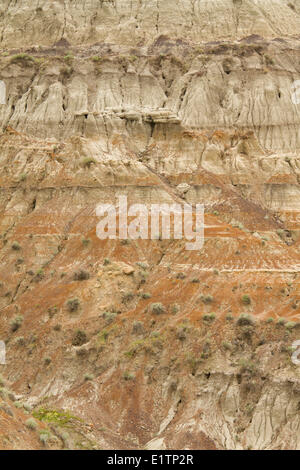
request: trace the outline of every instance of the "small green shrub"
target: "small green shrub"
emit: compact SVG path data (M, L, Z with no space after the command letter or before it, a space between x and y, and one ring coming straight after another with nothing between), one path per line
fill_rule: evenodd
M135 334L142 334L144 332L144 328L143 323L139 321L135 321L133 324L132 333Z
M74 273L73 279L76 281L80 281L87 280L90 278L90 274L88 272L81 269L81 270L78 271Z
M204 314L202 318L204 320L202 321L208 322L212 322L216 319L216 315L213 313L209 314Z
M165 309L164 305L161 303L153 303L150 308L152 313L157 315L165 313L166 310Z
M74 71L73 67L69 66L65 66L60 69L60 74L61 72L62 77L66 79L70 77Z
M92 381L94 378L93 374L85 374L84 377L84 381Z
M108 339L109 334L107 330L102 330L104 331L100 332L98 336L100 344L101 343L106 343L107 337Z
M176 338L180 340L180 341L184 341L185 340L187 335L186 334L186 327L184 326L180 326L177 331L176 334Z
M254 325L255 323L254 319L251 315L244 313L240 315L237 321L237 325L239 326Z
M156 339L160 337L160 333L159 331L155 331L150 334L150 338Z
M21 247L20 244L16 241L14 241L11 246L13 250L18 251L22 248Z
M291 330L295 328L297 324L295 323L297 322L290 321L286 323L285 326L286 329Z
M142 296L143 299L150 299L152 297L150 293L143 293Z
M9 389L8 394L8 399L14 402L16 401L16 397L13 392L12 393Z
M85 332L81 330L77 330L74 335L72 339L72 345L75 346L81 346L86 343L88 342L87 336Z
M84 168L90 168L92 164L95 164L96 162L97 161L93 158L91 157L87 157L83 159L82 159L81 163Z
M82 242L83 246L86 246L84 247L88 246L91 241L90 239L82 238Z
M27 403L23 403L23 407L25 411L26 410L29 414L32 410L32 407Z
M48 309L48 313L50 317L51 318L52 318L57 314L58 310L57 306L52 306L54 307L49 307Z
M92 59L93 62L98 63L102 61L102 58L98 56L93 56Z
M176 304L174 304L171 306L171 310L172 314L176 315L180 310L180 305Z
M40 432L39 430L39 438L43 445L46 445L50 437L51 436L49 431L45 430L41 430Z
M74 312L78 311L80 304L80 302L78 298L72 298L74 299L69 299L67 302L67 307L69 312Z
M124 380L129 381L129 380L133 380L134 379L134 375L130 373L127 371L125 371L123 375Z
M182 272L178 272L180 273L177 273L176 278L180 280L184 280L186 278L186 274Z
M120 242L121 245L123 246L130 245L131 241L128 239L122 239Z
M78 418L70 413L69 411L61 410L57 410L45 408L41 407L33 412L33 416L40 421L55 424L53 425L65 427L75 422L81 422L80 418Z
M249 295L248 294L244 294L242 297L242 303L245 305L250 305L251 303L251 299Z
M19 346L23 346L25 345L25 341L24 337L20 337L22 336L18 337L15 340L15 344Z
M18 409L24 408L23 407L23 403L20 401L16 401L14 404L14 406Z
M267 66L270 66L275 65L275 62L273 58L266 54L265 57L265 61Z
M33 57L25 53L18 53L20 54L13 55L10 60L11 63L21 63L24 65L29 65L29 64L34 62L35 61Z
M64 56L64 60L68 63L70 63L74 60L74 56L70 53L68 53L68 54Z
M131 292L126 292L128 293L124 293L122 297L122 303L126 303L129 302L134 299L135 295L135 294Z
M227 314L226 317L226 321L227 321L230 322L228 321L233 321L234 318L232 314Z
M60 435L61 439L62 439L66 445L67 440L68 442L69 436L68 432L62 432Z
M213 302L213 297L210 295L205 295L207 296L202 296L201 299L204 304L209 304Z
M150 269L149 268L149 267L148 263L142 262L137 262L136 265L143 269L144 270Z
M35 431L37 429L37 425L36 421L32 418L29 418L25 423L26 427L31 430Z
M43 279L44 275L44 273L43 269L40 268L35 274L34 280L37 282L38 282Z
M117 313L113 312L105 312L103 313L103 317L106 321L108 325L109 324L113 322L117 316Z
M242 358L239 362L240 370L241 373L249 372L248 373L254 374L254 373L256 369L256 365L251 361L247 359Z
M21 326L23 322L23 316L19 315L13 318L10 324L11 328L12 331L14 332L18 330Z
M8 396L9 391L4 387L0 387L0 397L4 400L6 400Z

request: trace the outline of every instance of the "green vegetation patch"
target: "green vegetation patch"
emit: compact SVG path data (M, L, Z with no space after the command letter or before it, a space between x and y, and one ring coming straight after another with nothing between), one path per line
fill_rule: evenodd
M42 407L32 413L34 417L40 421L54 424L58 426L67 427L72 425L76 423L82 422L84 421L75 416L68 411L62 410L56 410Z

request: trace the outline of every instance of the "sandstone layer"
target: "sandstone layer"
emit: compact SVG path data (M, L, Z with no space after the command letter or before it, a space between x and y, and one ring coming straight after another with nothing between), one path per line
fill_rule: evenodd
M50 448L153 449L300 449L300 369L291 362L292 343L299 339L300 305L300 104L295 104L295 82L300 79L300 1L277 0L194 0L12 1L3 0L0 9L0 78L6 85L6 104L0 106L0 260L0 340L6 340L7 364L1 370L17 400L42 427L48 426L52 438L43 443L24 424L25 417L4 395L2 406L11 408L8 442L3 436L7 415L0 410L0 448L38 448L43 444ZM205 244L201 251L186 251L184 240L100 240L96 235L96 205L116 201L119 195L127 195L130 203L201 203L205 205ZM14 440L17 427L25 431L24 440ZM240 322L240 314L251 315L251 322ZM162 304L158 316L152 304Z

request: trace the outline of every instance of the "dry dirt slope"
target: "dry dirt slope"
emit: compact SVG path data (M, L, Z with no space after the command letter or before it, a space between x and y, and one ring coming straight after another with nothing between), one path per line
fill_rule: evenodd
M300 243L299 128L300 108L291 101L292 84L300 76L299 1L260 0L160 1L2 2L0 14L0 76L7 88L7 105L0 105L0 213L1 250L0 285L0 336L7 344L7 365L0 367L12 393L1 390L0 446L4 448L116 448L257 449L300 448L300 369L291 362L292 344L300 336ZM205 244L201 252L187 252L184 241L100 241L96 236L96 204L114 200L121 194L128 195L129 203L186 202L205 204ZM28 430L25 423L29 417L19 410L22 405L38 424L39 430ZM38 440L38 433L46 426L51 438Z

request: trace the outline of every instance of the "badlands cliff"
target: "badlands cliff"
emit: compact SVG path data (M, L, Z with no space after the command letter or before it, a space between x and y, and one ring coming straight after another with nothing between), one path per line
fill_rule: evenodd
M300 2L296 0L36 0L2 1L0 7L0 78L6 85L6 103L0 106L0 340L6 341L6 365L0 365L0 448L159 449L300 449L300 368L291 361L293 342L300 339L300 103L293 101L294 83L300 79ZM119 195L127 195L129 203L187 202L205 204L205 244L201 251L186 251L184 240L100 240L96 235L96 205L115 201Z

